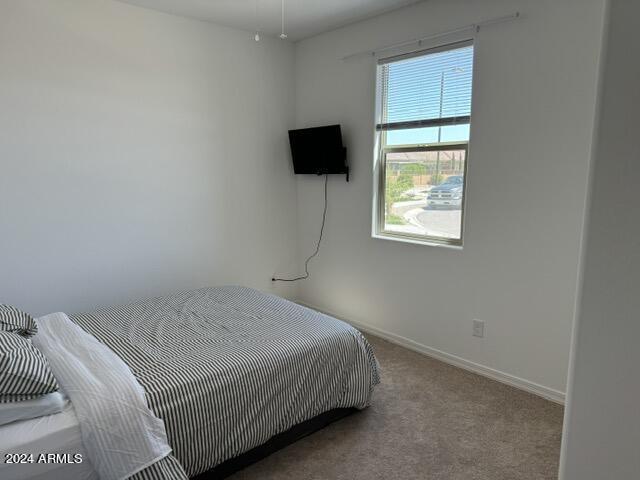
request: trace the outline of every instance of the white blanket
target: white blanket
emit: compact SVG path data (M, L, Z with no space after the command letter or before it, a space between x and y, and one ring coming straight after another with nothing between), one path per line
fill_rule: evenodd
M167 456L171 450L168 444L164 424L148 408L144 391L131 372L128 366L111 350L71 321L64 313L57 313L38 318L39 332L33 339L34 343L48 358L53 372L61 387L71 400L79 421L84 449L92 465L102 480L121 480L134 474Z

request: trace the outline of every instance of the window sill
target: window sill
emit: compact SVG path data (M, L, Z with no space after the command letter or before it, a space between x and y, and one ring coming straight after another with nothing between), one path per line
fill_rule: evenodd
M383 233L372 233L372 238L378 239L398 242L432 247L439 247L448 249L452 250L463 251L463 245L455 245L436 241L427 239L423 240L416 238L406 237Z

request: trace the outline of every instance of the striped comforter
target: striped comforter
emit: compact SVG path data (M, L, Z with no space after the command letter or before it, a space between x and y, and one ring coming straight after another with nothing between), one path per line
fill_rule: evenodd
M283 299L243 287L221 287L203 289L73 316L72 320L107 345L125 361L145 391L150 409L163 420L174 455L138 474L134 478L183 478L178 461L189 476L194 476L245 452L297 424L334 408L363 408L369 405L374 386L379 382L377 361L369 344L359 332L345 323Z

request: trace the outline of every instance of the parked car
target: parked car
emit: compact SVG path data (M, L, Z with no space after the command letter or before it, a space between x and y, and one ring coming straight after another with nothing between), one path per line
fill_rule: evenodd
M462 201L464 185L464 180L463 176L450 176L442 183L432 188L429 192L427 198L427 204L429 208L446 207L457 209L462 208Z

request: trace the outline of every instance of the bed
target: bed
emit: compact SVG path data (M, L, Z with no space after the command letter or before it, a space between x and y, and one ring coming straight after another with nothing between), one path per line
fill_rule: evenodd
M221 478L278 447L356 409L364 409L370 404L374 387L379 381L378 365L370 345L358 331L345 323L278 297L243 287L218 287L202 289L66 317L81 333L105 346L126 365L143 391L148 409L163 422L171 452L132 475L134 479L172 478ZM83 340L75 333L62 337L63 323L49 323L44 317L40 346L53 351L66 341L74 350ZM51 416L66 415L66 422L58 422L73 431L74 408L80 407L70 394L73 405L69 411ZM86 471L91 455L87 453L88 461L77 467L78 478L98 478ZM81 433L86 413L75 411ZM82 445L67 446L68 451L85 451L86 438Z

